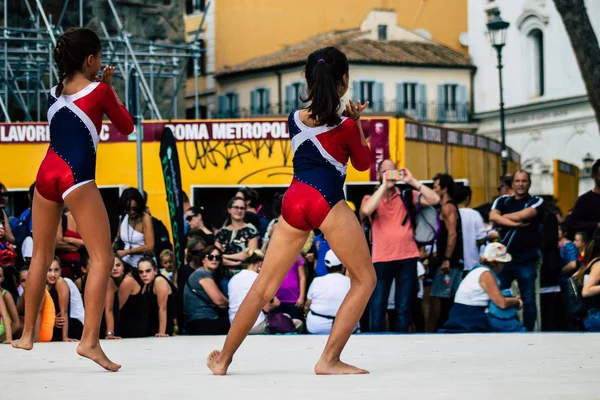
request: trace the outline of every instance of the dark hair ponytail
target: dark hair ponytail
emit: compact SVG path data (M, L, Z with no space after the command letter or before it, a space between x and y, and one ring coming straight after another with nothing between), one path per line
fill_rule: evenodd
M64 87L63 81L72 76L75 72L80 71L83 64L89 55L97 55L101 50L101 43L99 37L92 30L85 28L70 28L59 38L53 52L53 56L58 68L58 83L55 96L60 96Z
M347 57L344 53L334 47L328 47L317 50L309 55L305 67L304 73L307 81L308 93L307 98L302 98L302 102L310 102L308 109L310 113L309 117L315 120L321 125L335 125L340 124L341 120L337 112L341 105L338 90L338 84L344 84L343 77L347 74L349 69Z

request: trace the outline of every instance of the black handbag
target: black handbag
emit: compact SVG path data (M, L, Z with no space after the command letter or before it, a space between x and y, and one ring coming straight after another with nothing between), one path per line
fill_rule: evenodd
M574 277L570 277L561 284L561 291L564 295L565 308L568 315L573 318L583 318L587 315L584 303L582 297L582 289L583 285Z

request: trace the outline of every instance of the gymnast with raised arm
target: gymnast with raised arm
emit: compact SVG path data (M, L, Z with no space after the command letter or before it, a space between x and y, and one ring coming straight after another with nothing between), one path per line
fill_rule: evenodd
M222 350L212 352L208 357L207 365L215 375L225 375L235 353L252 328L261 310L272 299L291 266L297 258L311 230L318 228L324 233L332 249L349 271L351 288L340 308L326 346L314 369L316 374L364 374L369 372L340 361L341 353L365 308L376 283L376 277L366 241L358 219L346 203L343 190L348 160L361 172L370 168L370 151L359 121L360 115L368 104L355 103L351 100L344 106L339 99L348 91L349 67L346 55L334 47L327 47L316 51L309 55L304 70L308 89L307 98L302 100L309 104L307 108L292 112L289 116L288 122L293 152L294 178L283 199L282 214L272 235L260 273L236 314Z
M100 347L99 332L109 274L113 263L109 222L103 201L95 181L96 154L102 122L102 117L105 113L120 133L128 135L134 131L132 118L117 95L112 85L112 78L116 69L109 66L103 68L101 80L98 75L101 66L101 42L94 32L85 28L73 28L66 31L58 40L53 52L59 75L58 85L50 90L48 101L48 120L50 128L50 146L38 172L32 208L34 248L29 273L23 333L21 339L12 343L14 347L28 350L32 349L34 342L34 327L44 292L47 271L53 260L56 234L65 202L71 212L90 256L85 293L85 323L81 340L77 348L78 354L90 359L109 371L118 371L121 365L111 362Z

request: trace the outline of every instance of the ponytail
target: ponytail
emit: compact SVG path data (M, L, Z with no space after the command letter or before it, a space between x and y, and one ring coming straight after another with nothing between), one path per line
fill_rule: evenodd
M315 120L320 125L326 125L331 126L339 124L342 120L337 113L341 105L340 98L340 94L338 90L339 84L344 85L344 76L348 74L348 61L346 55L339 50L333 47L327 47L316 51L310 54L307 60L304 73L307 81L308 93L308 97L300 99L304 102L310 103L308 107L309 117Z

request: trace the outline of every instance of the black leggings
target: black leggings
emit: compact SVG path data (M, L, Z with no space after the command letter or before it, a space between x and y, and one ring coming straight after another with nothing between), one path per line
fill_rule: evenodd
M185 329L186 334L191 335L223 335L228 333L229 328L230 324L228 318L220 318L216 319L197 319L186 322Z

